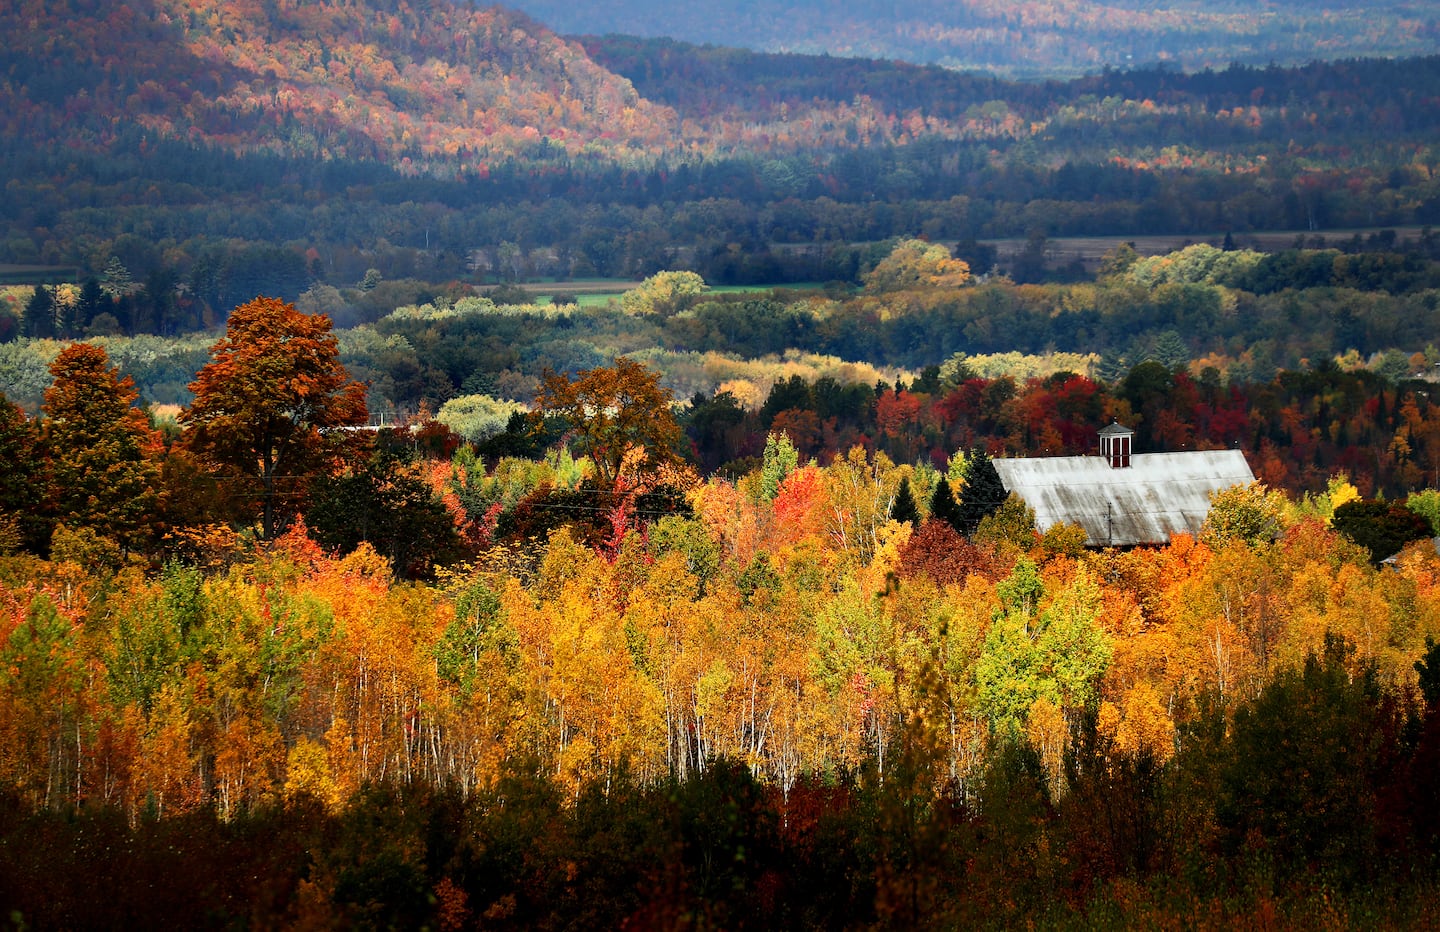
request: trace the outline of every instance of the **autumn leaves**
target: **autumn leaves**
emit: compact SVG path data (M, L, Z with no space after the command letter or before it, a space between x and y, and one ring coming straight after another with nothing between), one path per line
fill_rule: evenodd
M366 782L392 780L481 792L518 761L531 762L572 800L591 787L702 774L724 757L787 792L812 774L891 773L914 734L924 735L927 780L970 792L1013 745L1031 748L1050 794L1070 791L1065 764L1087 727L1121 752L1164 763L1208 706L1234 713L1337 636L1352 647L1344 662L1403 689L1427 637L1440 632L1440 567L1432 551L1411 547L1386 571L1331 529L1354 490L1341 483L1301 506L1258 488L1225 496L1204 535L1152 550L1089 553L1063 534L1037 537L1021 503L1003 503L964 539L944 517L971 498L987 502L980 456L963 457L949 477L856 447L825 464L804 461L786 436L774 435L748 475L702 479L678 469L678 433L658 378L633 361L547 379L534 421L561 421L582 458L485 464L465 452L418 465L354 457L352 426L364 417L363 391L339 368L327 322L265 298L239 308L202 373L168 458L98 346L72 346L57 359L42 439L24 418L0 418L0 445L68 479L32 486L54 490L50 560L15 558L0 590L0 722L0 778L39 808L98 799L132 813L214 807L225 816L301 792L338 807ZM155 520L176 514L177 455L190 465L189 488L222 487L250 509L235 524L262 522L266 545L211 561L206 540L173 549L168 569L132 564ZM467 534L474 561L409 574L401 546L377 534L340 537L346 523L378 522L386 510ZM671 508L611 507L596 521L585 483L616 498L674 483ZM327 521L281 527L307 476ZM514 516L528 508L560 515L532 536ZM12 500L25 491L10 472L0 490Z
M338 454L341 445L321 435L326 429L364 424L367 417L364 386L350 379L338 359L338 348L327 317L305 315L278 299L258 298L232 311L225 336L212 349L212 361L199 372L191 388L196 398L182 419L189 431L186 444L203 461L257 489L262 508L263 536L273 538L277 526L276 497L285 489L299 487L316 471L327 451Z

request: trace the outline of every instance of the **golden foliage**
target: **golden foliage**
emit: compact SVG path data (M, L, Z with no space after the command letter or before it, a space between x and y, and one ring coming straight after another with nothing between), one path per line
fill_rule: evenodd
M501 548L429 585L401 582L369 546L341 558L322 552L296 526L267 549L226 552L223 564L100 576L95 565L5 558L0 583L0 778L34 806L63 806L85 796L164 815L213 805L222 816L305 793L334 808L375 779L447 783L472 791L494 785L511 761L536 759L572 793L626 771L643 780L694 772L724 754L786 789L806 775L874 763L883 772L903 730L922 723L940 755L936 772L963 783L982 771L993 740L989 702L1013 700L1014 731L1037 749L1053 792L1064 792L1065 745L1082 707L1098 706L1097 730L1121 753L1171 757L1177 730L1203 693L1233 709L1337 633L1354 645L1353 664L1373 664L1385 683L1411 683L1426 637L1440 634L1440 556L1417 546L1384 571L1314 518L1292 525L1277 542L1209 544L1182 534L1161 548L1099 553L1033 552L1039 566L996 584L992 552L970 554L968 577L909 572L911 530L886 518L886 498L905 471L858 448L830 467L801 467L784 480L773 505L717 479L688 492L696 516L645 539L633 531L609 559L558 530L532 556ZM1004 652L1008 668L1035 682L1012 696L976 675Z

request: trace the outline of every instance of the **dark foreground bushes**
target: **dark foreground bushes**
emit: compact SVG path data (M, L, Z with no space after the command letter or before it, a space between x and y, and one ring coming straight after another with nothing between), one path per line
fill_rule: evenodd
M334 813L304 795L222 821L210 809L131 825L113 810L28 813L11 797L0 801L0 924L16 928L180 927L557 928L1151 927L1224 928L1434 927L1440 922L1435 866L1440 849L1440 715L1425 713L1437 683L1435 649L1419 667L1426 702L1384 687L1334 639L1301 669L1286 671L1230 720L1197 707L1169 762L1118 753L1089 720L1076 723L1058 775L1024 743L1000 746L984 775L965 791L935 772L923 728L911 727L886 760L887 771L807 778L788 790L759 784L742 764L719 759L688 779L643 786L621 776L570 799L534 763L518 764L488 792L471 795L412 785L371 785Z

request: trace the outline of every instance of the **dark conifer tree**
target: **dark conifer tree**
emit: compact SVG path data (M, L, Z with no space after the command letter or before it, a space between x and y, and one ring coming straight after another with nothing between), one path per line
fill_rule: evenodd
M996 512L1005 501L1007 493L988 455L978 447L971 454L967 466L965 487L960 496L959 513L959 531L968 537L973 536L984 518Z
M32 338L54 338L56 334L56 327L53 295L48 287L40 284L35 290L24 311L23 322L25 335Z
M890 518L895 521L908 523L913 527L917 527L920 522L920 516L917 505L912 492L908 475L902 480L890 510Z
M129 376L122 378L101 346L74 342L58 355L49 370L54 380L44 394L44 438L56 491L57 518L71 528L86 527L132 550L149 541L156 507L158 470L147 450L151 437L147 417L133 405L138 395Z
M23 547L39 554L47 547L50 534L49 514L50 510L48 462L40 454L37 431L25 415L0 392L0 553L8 546Z
M961 513L947 478L942 475L935 488L930 501L930 513L932 520L942 521L959 533L961 525Z
M103 291L98 279L92 276L82 286L74 313L74 326L77 333L83 334L99 314L111 312L111 301Z

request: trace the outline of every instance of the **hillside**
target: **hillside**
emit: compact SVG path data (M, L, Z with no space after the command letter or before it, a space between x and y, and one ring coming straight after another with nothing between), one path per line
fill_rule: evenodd
M616 152L655 145L673 133L672 115L641 100L629 83L594 65L582 50L522 15L499 8L342 2L241 2L150 0L113 4L91 0L27 1L0 8L0 33L27 38L0 51L0 131L10 137L62 139L103 147L130 126L234 151L383 161L413 171L442 164L463 170L489 158L553 147L572 152L597 141Z
M1026 77L1065 76L1160 62L1187 70L1221 68L1233 62L1294 64L1362 56L1421 55L1435 50L1435 0L1393 0L1350 6L1327 0L1256 4L1227 0L1210 3L1186 0L1142 4L1123 0L1027 0L1018 4L991 0L919 0L902 5L866 0L841 4L819 0L797 0L783 4L761 4L739 0L677 5L650 0L619 0L598 4L574 4L557 0L518 0L515 5L565 34L625 34L767 50L898 59Z
M691 268L715 285L858 280L868 261L863 244L920 234L935 241L1164 236L1190 241L1269 231L1316 235L1440 222L1440 178L1432 146L1440 119L1440 57L1351 60L1293 68L1236 66L1190 74L1158 68L1109 71L1067 81L1023 82L894 61L768 53L624 37L568 42L521 14L445 3L391 5L383 0L230 4L147 0L115 5L83 0L25 2L0 8L0 28L19 38L0 52L0 261L36 271L25 285L73 268L75 281L102 276L114 257L142 292L120 324L126 332L176 332L221 321L229 308L259 293L295 298L317 281L346 288L376 269L385 279L483 283L595 277L642 278L662 269ZM420 284L369 302L359 321L440 292ZM1044 275L1006 264L1020 281Z
M1043 159L1054 165L1077 158L1101 159L1134 144L1153 145L1156 139L1183 134L1192 145L1234 144L1234 136L1206 126L1259 106L1268 127L1278 124L1287 141L1308 144L1343 134L1367 135L1378 122L1403 132L1426 131L1433 118L1430 107L1416 104L1440 96L1440 60L1433 58L1349 60L1290 68L1231 66L1189 74L1159 67L1106 72L1063 81L1027 82L903 61L757 52L735 47L698 46L668 39L607 36L582 40L587 54L599 65L631 81L643 98L675 110L685 127L703 127L705 139L735 134L735 127L764 131L769 146L782 149L789 139L804 145L849 148L856 143L909 143L925 139L1033 138L1061 145ZM1109 134L1103 127L1123 120L1117 101L1141 103L1141 119L1175 120L1175 126L1156 125ZM1090 136L1093 152L1062 148L1084 142L1076 136ZM1076 124L1093 124L1077 135Z
M1042 159L1050 165L1130 155L1136 134L1095 132L1123 115L1107 98L1143 104L1142 121L1179 116L1191 146L1235 141L1213 130L1247 107L1293 144L1368 129L1379 118L1395 129L1423 130L1430 121L1420 100L1436 95L1434 60L1349 62L1289 70L1232 67L1190 76L1167 69L1109 72L1067 82L1023 83L938 67L875 59L768 53L619 36L568 42L521 12L456 4L326 0L317 3L148 0L112 5L90 0L26 1L0 10L0 30L26 38L0 50L0 142L27 159L59 145L64 163L70 152L149 157L155 142L167 139L232 155L390 166L404 176L486 177L512 159L550 175L598 164L650 169L660 162L758 155L804 155L932 140L961 141L1035 139L1054 149ZM1091 123L1080 151L1069 128ZM1151 136L1174 135L1171 127L1145 127Z

